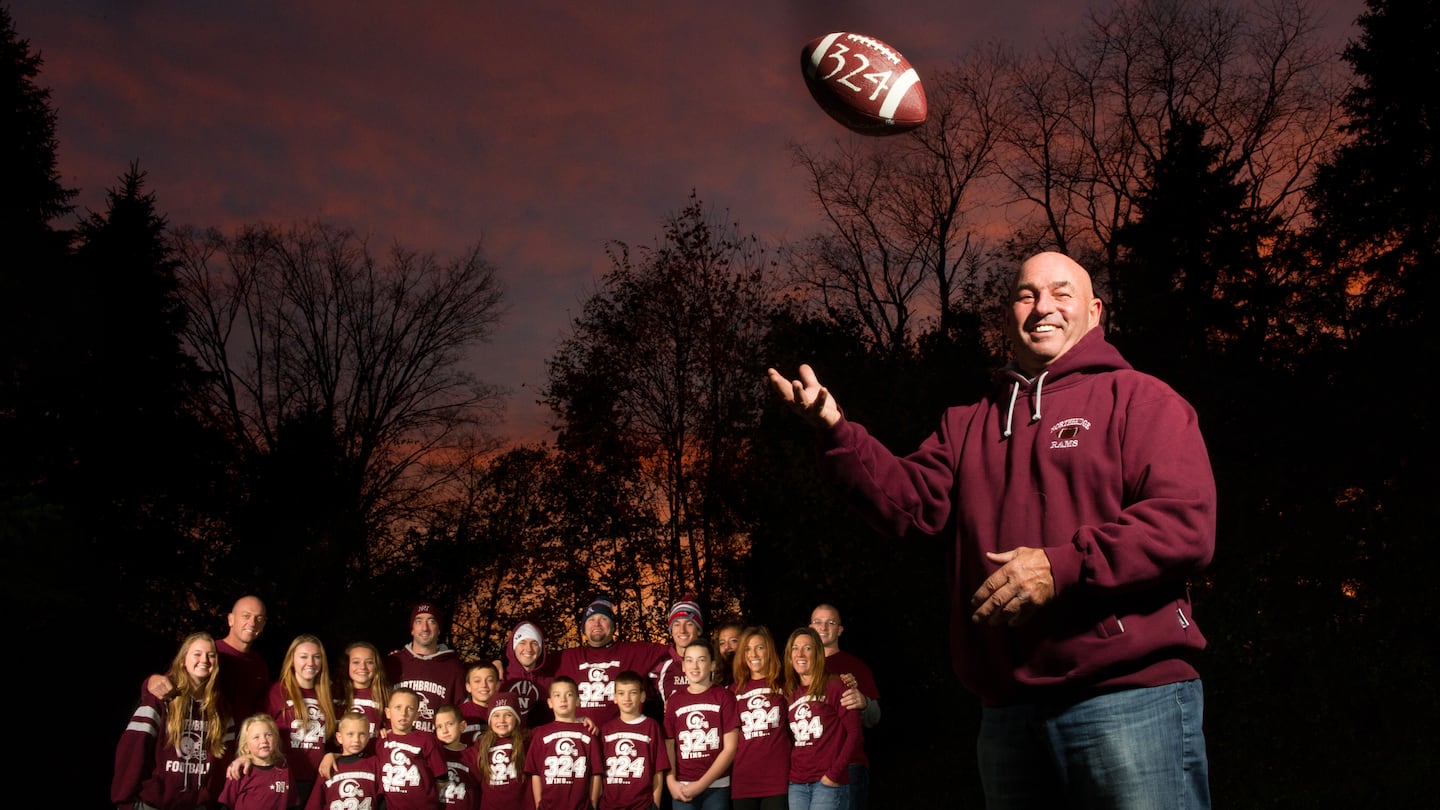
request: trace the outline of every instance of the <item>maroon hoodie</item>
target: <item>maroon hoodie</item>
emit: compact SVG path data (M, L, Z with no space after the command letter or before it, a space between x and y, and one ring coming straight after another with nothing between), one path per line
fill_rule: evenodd
M508 636L506 646L505 676L497 691L514 693L520 714L529 728L537 728L554 718L547 705L549 687L556 671L553 663L547 666L547 654L545 636L538 623L530 620L522 620L517 623ZM526 634L538 637L540 652L531 669L527 670L516 658L515 645L522 634L523 629Z
M1192 619L1186 579L1208 565L1215 545L1216 493L1208 455L1193 408L1163 382L1134 370L1096 328L1030 381L1010 366L999 373L1000 388L979 402L946 409L938 429L911 454L898 458L857 424L845 420L820 435L821 465L870 525L887 537L948 534L952 539L948 573L952 659L960 681L987 705L1087 696L1113 688L1161 685L1197 677L1188 657L1206 643ZM1019 628L971 623L971 596L998 567L983 553L1023 547L1045 549L1056 586L1054 600Z

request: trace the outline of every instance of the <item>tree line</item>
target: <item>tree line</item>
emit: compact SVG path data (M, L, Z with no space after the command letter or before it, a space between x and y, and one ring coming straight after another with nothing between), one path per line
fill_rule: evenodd
M1437 188L1437 4L1370 0L1343 52L1325 49L1306 4L1289 0L1257 5L1140 0L1096 8L1079 31L1022 54L997 42L926 78L933 118L910 136L791 147L817 208L816 232L791 244L767 245L692 192L649 242L611 242L608 269L550 358L541 398L553 413L554 442L508 443L494 417L504 395L464 362L506 314L502 274L479 245L455 258L398 245L379 252L343 223L250 224L231 233L170 224L138 161L122 171L101 212L77 216L57 168L56 114L35 52L0 8L4 104L0 295L0 508L7 604L30 640L97 635L95 652L117 663L105 693L116 735L142 674L160 665L186 630L213 629L238 594L259 592L271 608L270 645L310 631L336 644L364 636L387 648L404 642L404 606L423 594L456 616L449 641L471 657L492 656L517 617L534 616L560 645L573 640L576 608L601 593L618 601L624 633L663 638L663 607L686 589L701 594L709 618L742 617L784 632L820 600L845 610L847 648L859 651L894 697L870 742L877 796L923 797L937 761L967 785L974 711L945 668L944 547L882 547L815 478L807 430L768 399L762 371L810 362L877 438L903 451L931 432L944 405L981 396L1003 355L996 285L1021 257L1043 247L1069 252L1090 269L1107 306L1107 332L1135 366L1169 381L1199 410L1221 494L1216 562L1193 584L1197 619L1212 644L1203 662L1214 796L1221 805L1376 804L1421 796L1422 769L1437 746L1432 552L1422 491L1434 427L1414 366L1436 342L1423 333L1440 234ZM941 739L926 722L940 708L959 718Z

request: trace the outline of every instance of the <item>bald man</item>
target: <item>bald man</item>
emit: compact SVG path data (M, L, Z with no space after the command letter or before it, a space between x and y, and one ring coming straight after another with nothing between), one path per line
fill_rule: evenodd
M871 669L861 658L840 648L840 637L845 632L839 609L831 604L823 603L812 609L809 627L815 631L824 648L826 672L842 677L848 687L841 695L841 701L849 710L860 712L862 728L868 730L877 726L881 716L880 693ZM847 810L867 810L869 790L869 760L863 742L856 749L849 766L849 798Z
M1202 728L1203 690L1192 660L1206 644L1192 617L1187 581L1207 566L1214 552L1216 492L1208 455L1193 408L1162 381L1135 370L1106 339L1089 272L1063 253L1043 252L1024 260L1013 278L1005 320L1013 358L998 374L997 388L979 402L947 408L938 430L909 455L897 457L845 415L808 365L792 380L771 369L768 376L779 398L817 430L821 473L836 484L863 518L885 538L945 535L953 545L950 630L952 662L964 686L980 698L979 763L988 807L1209 807L1208 768Z
M263 631L267 620L265 605L257 596L247 595L237 600L227 617L228 631L226 636L215 643L220 662L218 684L229 712L238 720L262 711L266 708L267 692L271 684L268 663L253 646ZM173 692L174 686L166 675L156 674L149 677L146 688L158 698L165 699Z

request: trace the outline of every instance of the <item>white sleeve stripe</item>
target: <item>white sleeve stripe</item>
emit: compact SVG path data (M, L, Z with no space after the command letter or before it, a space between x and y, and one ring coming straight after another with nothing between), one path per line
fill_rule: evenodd
M157 730L155 725L151 723L132 720L125 729L126 733L131 731L144 733L148 736L156 736Z

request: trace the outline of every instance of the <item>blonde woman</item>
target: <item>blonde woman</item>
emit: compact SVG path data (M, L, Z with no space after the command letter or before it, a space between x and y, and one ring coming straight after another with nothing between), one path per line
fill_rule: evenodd
M337 718L331 685L332 681L323 644L315 635L301 634L292 641L283 659L280 678L271 688L268 700L268 712L275 720L281 732L282 748L287 750L295 788L302 804L308 797L317 777L317 769L337 730Z
M232 725L221 704L217 684L219 665L214 638L205 632L185 637L166 675L174 686L173 695L162 699L142 689L140 701L117 745L111 800L118 807L137 807L143 805L160 810L190 810L216 801L224 770L220 765L233 738Z

